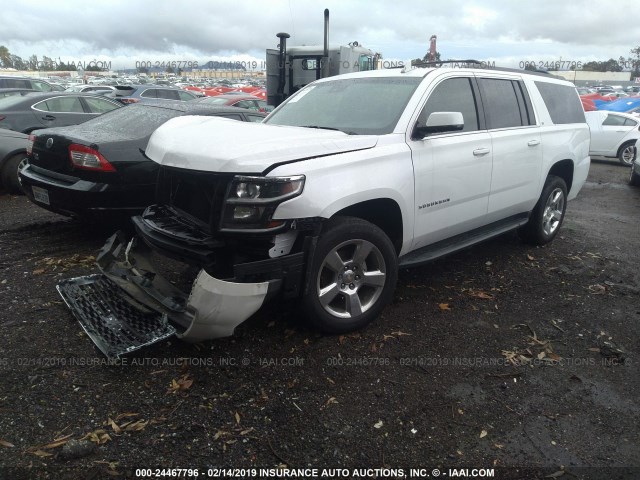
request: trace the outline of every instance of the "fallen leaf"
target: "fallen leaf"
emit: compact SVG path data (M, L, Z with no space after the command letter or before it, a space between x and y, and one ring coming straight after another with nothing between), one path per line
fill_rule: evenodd
M40 275L44 273L45 271L45 269L37 269L33 271L32 274L36 275Z
M237 424L239 424L241 420L241 418L238 412L235 412L234 416Z
M558 478L564 475L566 473L562 470L558 470L560 471L557 471L544 477L545 478Z
M391 332L391 335L402 336L411 336L411 334L400 331L394 331L396 332Z
M504 445L497 443L493 445L495 446L494 447L498 449L503 449L504 447Z
M69 441L69 440L73 435L74 434L70 434L63 437L61 437L54 439L54 441L48 444L41 447L39 448L44 449L51 449L59 447L63 445Z
M178 380L172 379L170 386L167 391L167 394L174 394L179 391L183 391L188 389L193 385L193 380L189 378L188 374L183 374Z
M485 438L483 437L487 436L488 432L486 430L482 430L479 436L479 438Z
M494 298L494 296L486 292L479 290L469 290L469 295L476 298L485 299L490 300Z
M527 253L527 259L530 261L536 260L535 259L532 255L528 254Z
M332 404L337 404L338 402L335 397L330 397L321 408L325 408Z
M372 426L374 426L374 428L379 429L383 426L383 422L384 421L380 420Z
M30 453L32 453L40 457L46 457L53 456L53 454L46 452L42 450L37 450Z
M0 439L0 445L5 447L8 448L14 448L15 446L15 445L11 443L4 440Z
M121 429L115 422L115 421L110 418L109 418L107 422L107 424L111 426L114 432L117 434L121 433L122 430Z
M131 422L127 424L123 427L121 424L121 428L124 428L125 431L140 431L144 429L148 424L149 422L141 419L134 422Z
M448 311L451 310L451 309L448 303L440 303L439 306L440 310L444 311Z

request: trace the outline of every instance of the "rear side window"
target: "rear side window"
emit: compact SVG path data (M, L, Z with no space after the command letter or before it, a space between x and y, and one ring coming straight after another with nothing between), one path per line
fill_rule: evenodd
M478 118L475 99L469 78L451 78L444 81L438 85L429 97L425 106L419 117L418 122L421 125L425 125L431 113L438 112L461 112L464 120L464 127L462 131L474 131L478 130Z
M178 97L179 95L180 100L186 101L190 101L195 99L196 98L195 95L189 93L184 91L177 91Z
M65 97L52 98L34 105L33 108L40 110L61 113L85 113L79 98L74 96L69 96Z
M47 83L35 80L31 80L32 88L39 91L45 92L49 92L53 90L51 86L52 85L47 84Z
M9 79L8 78L0 80L0 85L4 88L17 88L30 89L32 88L30 83L28 80L20 79Z
M179 98L177 92L178 91L162 89L158 89L157 91L156 89L157 97L161 99L175 100L179 100Z
M103 113L119 108L114 103L104 99L88 97L84 97L85 101L87 104L91 113Z
M265 118L261 116L248 114L247 117L248 121L250 122L254 122L259 123L263 121L264 119Z
M140 95L141 97L150 98L157 98L157 96L156 94L157 90L155 89L147 89Z
M525 106L522 102L522 91L516 92L517 83L507 79L491 79L481 78L478 82L483 100L484 111L488 129L495 129L517 127L529 124L526 111Z
M542 97L548 111L554 124L561 124L582 123L586 123L583 106L575 89L576 87L545 82L537 82L535 83Z

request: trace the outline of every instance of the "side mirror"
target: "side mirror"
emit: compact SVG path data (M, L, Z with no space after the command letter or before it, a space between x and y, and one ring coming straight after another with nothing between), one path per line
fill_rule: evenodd
M413 139L422 139L431 134L458 131L464 130L464 120L461 112L434 112L429 115L425 127L416 123L412 136Z

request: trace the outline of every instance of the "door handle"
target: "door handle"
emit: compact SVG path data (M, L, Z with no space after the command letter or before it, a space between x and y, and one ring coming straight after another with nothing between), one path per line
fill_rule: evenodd
M473 151L473 155L476 156L483 156L491 152L489 148L479 148L474 150Z
M528 146L536 146L540 144L540 141L538 140L531 140L528 142Z
M45 116L41 118L44 120L51 120L51 121L56 119L56 117L51 115L45 115Z

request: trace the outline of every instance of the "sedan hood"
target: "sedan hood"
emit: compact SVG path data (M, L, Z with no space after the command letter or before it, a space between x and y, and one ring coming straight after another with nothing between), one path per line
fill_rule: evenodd
M348 135L343 132L319 129L239 122L234 120L196 116L183 116L169 121L160 127L152 134L145 153L149 158L162 165L193 170L234 173L260 173L274 165L298 160L372 148L377 142L378 136L362 136Z

